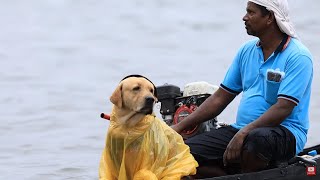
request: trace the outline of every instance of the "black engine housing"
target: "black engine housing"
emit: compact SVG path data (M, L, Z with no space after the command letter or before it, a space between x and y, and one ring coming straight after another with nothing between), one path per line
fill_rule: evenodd
M160 112L164 121L170 126L177 123L177 118L182 119L192 112L204 102L212 94L200 94L189 96L183 96L183 91L177 86L169 84L165 84L161 86L157 86L158 99L161 104ZM217 119L215 118L207 121L201 124L196 127L189 127L196 130L191 133L183 133L181 134L185 139L206 131L210 131L211 129L216 127ZM193 109L188 113L184 112L185 113L178 114L177 110L182 107Z

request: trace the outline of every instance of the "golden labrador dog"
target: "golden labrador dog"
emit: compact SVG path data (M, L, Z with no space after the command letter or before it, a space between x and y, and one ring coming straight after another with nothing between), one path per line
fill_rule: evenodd
M197 163L191 154L188 146L184 144L182 137L172 129L164 122L153 115L153 107L157 101L156 89L153 83L148 79L140 75L131 75L124 78L120 83L111 96L110 100L114 105L111 113L110 124L107 135L105 146L100 163L99 174L100 179L154 179L180 179L185 176L196 174Z

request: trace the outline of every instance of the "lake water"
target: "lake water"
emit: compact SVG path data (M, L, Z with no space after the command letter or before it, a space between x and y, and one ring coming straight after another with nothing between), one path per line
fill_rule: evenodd
M108 122L103 120L99 116L101 112L110 112L111 104L108 99L121 78L129 74L139 73L147 76L157 85L168 83L178 85L183 89L184 84L196 81L206 81L212 84L219 84L240 45L253 37L247 36L242 19L245 13L246 1L188 0L111 0L103 1L93 0L89 1L81 0L11 0L2 2L0 8L0 90L0 179L51 180L73 179L82 180L97 179L100 156L104 145ZM314 79L310 112L311 122L307 146L319 143L320 113L319 97L320 21L320 1L312 0L290 0L291 16L301 40L308 46L314 57ZM239 101L238 97L219 117L220 121L233 122Z

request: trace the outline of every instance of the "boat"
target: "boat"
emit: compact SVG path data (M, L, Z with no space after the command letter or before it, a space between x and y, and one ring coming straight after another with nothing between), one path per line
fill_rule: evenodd
M160 108L160 113L164 121L170 126L180 122L187 116L197 109L197 107L201 105L201 103L218 89L218 86L210 84L206 82L201 81L199 82L194 82L186 84L183 91L177 86L170 84L165 84L161 86L157 86L158 101L161 103ZM320 152L320 144L318 144L304 149L302 152L287 162L282 163L275 167L257 172L237 174L210 178L206 178L206 180L279 180L320 180L320 155L317 153ZM216 118L213 118L197 126L189 128L181 133L182 137L185 139L189 138L197 134L217 128L227 124L220 121Z
M320 180L320 156L319 154L311 156L312 155L308 155L308 152L316 152L314 151L320 152L320 143L319 145L313 146L305 149L298 155L284 164L283 164L278 167L257 172L239 174L223 176L211 178L207 178L204 180Z

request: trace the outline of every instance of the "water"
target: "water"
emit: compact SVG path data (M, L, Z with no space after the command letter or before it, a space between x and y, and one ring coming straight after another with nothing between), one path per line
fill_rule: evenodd
M129 0L125 1L111 0L106 1L40 0L13 0L3 1L0 7L0 21L2 25L0 32L0 121L0 179L54 180L67 179L97 179L99 159L103 148L108 123L98 117L101 112L110 112L111 104L108 99L120 79L128 74L138 73L147 76L158 86L168 82L182 87L187 83L197 81L207 81L213 84L220 83L239 46L251 37L247 36L241 19L245 12L246 1L178 0L174 1L166 0ZM309 48L314 56L314 72L313 97L311 103L311 127L307 146L319 143L317 131L320 127L319 118L319 70L320 48L319 35L320 23L318 19L320 12L315 8L320 6L320 1L309 0L303 1L291 0L291 15L301 39ZM231 123L234 119L239 97L218 118Z

